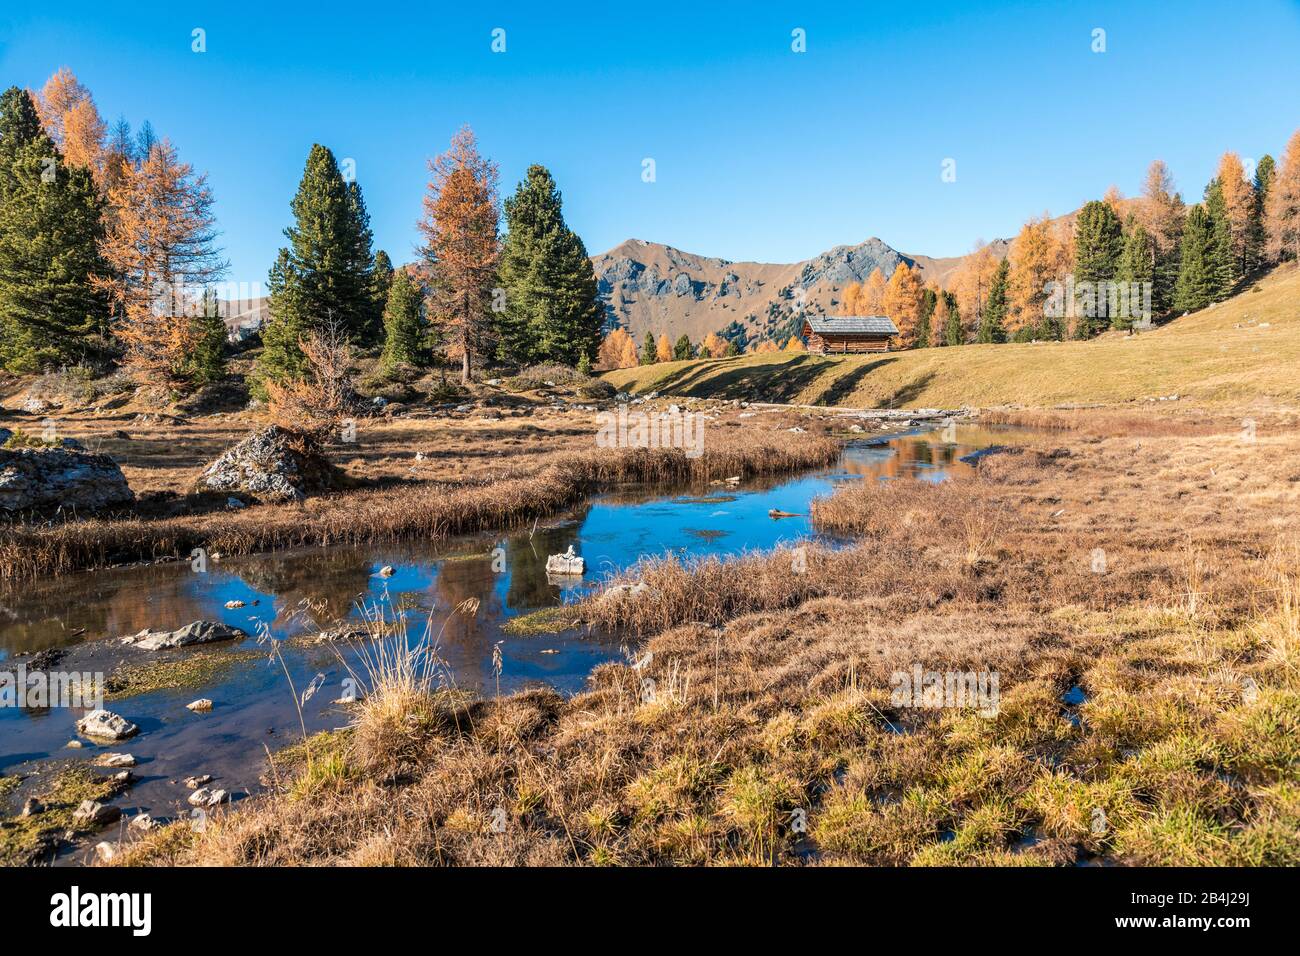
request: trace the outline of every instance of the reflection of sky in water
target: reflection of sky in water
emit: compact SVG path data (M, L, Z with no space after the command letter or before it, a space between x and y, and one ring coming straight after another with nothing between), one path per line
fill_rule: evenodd
M193 573L186 562L118 569L51 579L0 597L0 656L84 643L86 652L110 653L108 671L116 660L148 661L148 653L97 642L151 628L169 630L199 619L218 620L254 633L263 625L278 639L359 615L357 605L385 600L407 613L417 639L428 619L457 685L496 692L491 649L500 642L505 661L500 683L503 694L539 681L569 694L580 689L592 667L623 655L617 641L580 634L510 636L500 625L515 615L573 599L646 556L734 555L790 544L812 533L807 513L811 499L832 492L837 482L915 477L934 482L969 468L956 459L997 440L996 433L959 428L960 445L944 445L937 434L900 438L881 446L851 445L835 467L797 477L749 479L734 489L720 484L665 496L661 488L625 489L603 495L534 529L442 541L309 550L212 562L208 574ZM109 704L145 731L124 746L144 762L131 798L155 810L175 796L167 777L202 771L222 773L226 788L256 787L266 744L274 749L291 741L279 735L296 732L297 718L281 667L250 639L241 649L258 648L260 654L201 687L153 692ZM77 713L0 708L0 769L54 756L93 756L93 749L66 751ZM344 724L347 715L329 705L347 672L331 648L287 646L284 655L299 691L319 672L327 676L326 688L307 707L308 731ZM587 561L587 574L580 579L548 580L545 559L571 546ZM202 694L218 703L212 714L200 718L184 710L184 704ZM470 597L480 604L472 620L449 612ZM504 552L504 570L494 570L493 548ZM771 519L769 509L799 513L799 517ZM318 608L308 615L293 614L305 601ZM396 572L386 579L376 573L387 564Z

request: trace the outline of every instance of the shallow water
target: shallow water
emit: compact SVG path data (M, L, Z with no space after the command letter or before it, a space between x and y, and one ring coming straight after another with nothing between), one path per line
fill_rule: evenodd
M426 621L438 639L439 653L459 686L497 693L492 648L501 645L500 693L542 683L567 694L579 690L595 665L625 655L617 641L579 633L511 637L500 629L511 617L571 600L647 556L733 555L777 546L813 535L807 515L809 503L843 481L907 479L938 481L974 468L959 459L1006 439L1007 431L959 427L954 444L931 432L853 443L835 466L801 475L690 489L624 488L525 531L401 545L304 550L213 562L206 573L193 572L187 562L132 567L61 577L0 596L0 659L57 647L70 651L58 669L112 671L114 664L182 658L193 651L149 652L122 646L114 639L147 628L172 629L199 619L216 620L282 640L359 615L358 605L381 603L403 610L418 636ZM293 695L279 658L253 638L209 646L213 653L251 652L204 686L157 691L111 701L106 706L140 726L140 735L107 748L137 756L136 783L118 802L128 815L142 808L163 819L183 812L187 791L177 779L196 773L213 773L215 785L234 793L255 789L266 762L264 746L273 751L302 737ZM100 747L66 748L82 710L0 708L0 771L30 770L51 758L89 759ZM319 673L326 681L304 709L308 732L347 724L347 713L329 702L339 697L347 670L332 647L283 643L284 661L299 693ZM545 561L570 546L588 562L583 579L547 579ZM184 705L201 696L214 700L213 712L194 715ZM469 597L480 602L471 620L449 610ZM798 517L771 519L769 509L798 513ZM395 569L389 578L376 573L387 564ZM232 599L246 602L243 608L226 609Z

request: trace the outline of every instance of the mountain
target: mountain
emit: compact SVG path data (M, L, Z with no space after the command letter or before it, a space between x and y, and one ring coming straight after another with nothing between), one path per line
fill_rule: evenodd
M625 327L639 344L647 331L674 339L685 333L696 343L711 331L743 343L763 338L785 339L802 325L799 306L815 314L837 313L844 287L865 281L877 267L887 279L902 262L920 270L924 279L943 283L959 266L965 257L936 258L901 253L874 236L857 245L840 245L807 260L791 264L737 262L693 254L662 244L632 238L592 259L610 324ZM998 256L1005 256L1009 241L999 240L991 245Z

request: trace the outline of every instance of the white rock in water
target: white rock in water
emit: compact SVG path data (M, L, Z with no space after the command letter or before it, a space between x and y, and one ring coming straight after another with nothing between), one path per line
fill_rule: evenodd
M158 825L150 815L145 812L141 812L131 819L128 828L139 831L149 831L155 829Z
M241 600L226 601L224 606L228 609L237 609L245 606L245 602Z
M191 790L196 790L210 782L213 777L209 774L204 774L189 777L184 780L184 785Z
M97 857L100 862L111 862L116 855L117 850L115 844L106 841L102 841L95 846L95 852Z
M549 573L582 575L585 570L585 562L583 558L576 555L573 545L570 545L564 554L551 555L548 559L545 570Z
M99 756L94 760L94 765L110 768L127 768L136 766L136 760L133 755L126 753L107 753Z
M187 705L187 709L196 712L207 712L213 710L213 702L209 699L203 698L194 701Z
M83 736L112 740L122 740L138 733L138 727L119 715L102 709L93 711L77 722L77 729Z
M392 566L384 565L377 573L378 576L385 577L390 577L395 574L395 570Z

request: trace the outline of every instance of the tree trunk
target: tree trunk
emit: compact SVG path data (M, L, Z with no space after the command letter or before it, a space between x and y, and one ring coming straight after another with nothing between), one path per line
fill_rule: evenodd
M469 385L470 381L470 360L468 343L463 350L462 365L462 384Z

